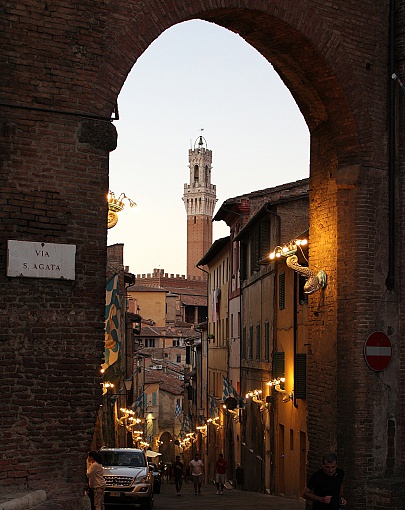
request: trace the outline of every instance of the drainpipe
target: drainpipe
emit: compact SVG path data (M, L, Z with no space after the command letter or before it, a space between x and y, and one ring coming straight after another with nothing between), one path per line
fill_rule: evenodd
M206 389L205 416L208 417L209 403L209 373L208 354L209 350L208 349L208 337L206 343ZM209 272L207 271L197 264L196 268L207 274L207 300L210 298L208 293L209 289ZM203 356L203 342L201 346L201 352ZM208 316L207 318L207 336L208 334ZM208 435L207 437L206 443L208 449ZM202 340L202 333L201 335L201 342ZM201 368L201 374L202 372L202 366ZM208 310L208 305L207 308Z
M389 88L389 129L388 182L388 219L389 223L388 228L388 272L386 280L386 286L388 290L393 291L395 282L395 171L396 163L395 159L396 141L396 120L395 115L396 109L395 86L395 80L393 77L395 70L395 0L390 0L389 41L389 69L391 78Z

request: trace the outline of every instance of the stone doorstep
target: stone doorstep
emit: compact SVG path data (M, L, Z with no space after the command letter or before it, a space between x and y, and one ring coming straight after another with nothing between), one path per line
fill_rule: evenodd
M32 491L28 490L9 490L11 489L4 490L4 489L0 491L0 510L24 510L32 508L47 500L46 492L42 490L36 490Z

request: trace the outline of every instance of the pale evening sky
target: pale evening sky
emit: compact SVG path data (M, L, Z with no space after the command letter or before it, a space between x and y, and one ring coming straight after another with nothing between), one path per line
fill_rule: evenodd
M309 132L297 105L269 62L239 36L212 23L194 20L171 27L155 40L135 64L123 87L118 99L120 120L114 122L118 132L118 147L110 156L110 189L117 195L123 192L138 204L133 209L127 205L118 215L118 224L108 231L108 244L124 243L124 263L133 274L151 273L154 268L161 268L170 274L186 274L186 213L182 199L185 183L189 183L188 152L201 132L213 154L212 183L217 186L217 209L228 198L308 177L309 171ZM213 240L229 235L229 230L224 222L213 222Z

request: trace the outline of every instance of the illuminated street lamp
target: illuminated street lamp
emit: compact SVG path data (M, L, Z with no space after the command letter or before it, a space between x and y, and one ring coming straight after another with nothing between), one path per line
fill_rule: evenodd
M136 206L137 204L123 193L122 193L116 198L115 193L110 190L107 197L108 205L108 229L113 227L117 224L118 220L118 212L122 211L125 206L124 200L128 201L131 208Z

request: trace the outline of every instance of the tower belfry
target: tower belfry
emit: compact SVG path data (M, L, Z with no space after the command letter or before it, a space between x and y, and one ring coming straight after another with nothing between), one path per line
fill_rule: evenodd
M212 219L216 202L216 186L211 183L212 155L212 151L208 150L206 141L204 137L200 136L194 143L194 148L189 150L189 158L190 180L189 184L184 184L184 192L183 199L187 214L187 276L197 276L201 277L201 271L197 269L196 265L210 247L212 243Z

